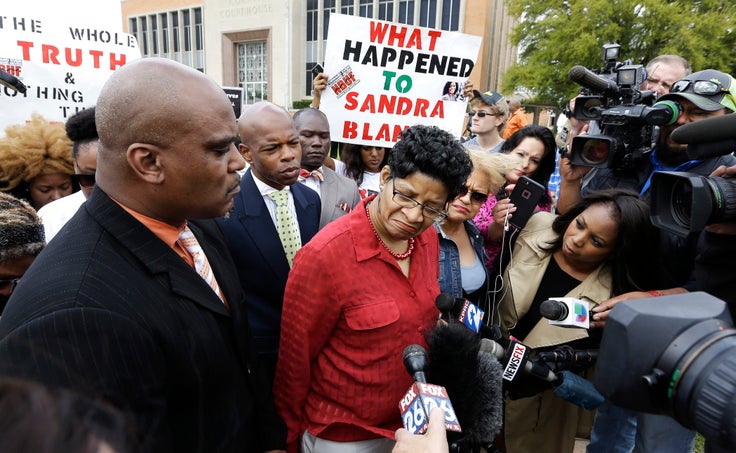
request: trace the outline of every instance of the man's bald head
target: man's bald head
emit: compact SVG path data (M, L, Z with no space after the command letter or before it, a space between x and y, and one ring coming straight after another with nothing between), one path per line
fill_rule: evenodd
M237 135L236 119L232 107L223 89L204 74L182 64L163 58L145 58L130 63L115 71L103 88L96 106L96 122L101 144L96 175L98 187L110 196L133 210L174 225L186 218L210 218L222 215L230 208L233 188L237 186L239 169L245 164L233 144Z
M241 139L240 151L251 167L252 175L280 191L284 186L296 183L299 173L301 154L301 149L298 132L290 115L283 108L266 101L262 101L251 106L241 115L238 124L238 128Z
M284 108L267 101L260 101L246 108L238 120L238 129L241 139L245 144L252 143L252 140L263 134L267 129L271 129L274 125L270 122L274 118L278 118L284 126L288 123L293 127L293 121L290 115Z
M114 72L103 88L96 105L96 124L105 157L124 152L131 143L140 142L165 146L174 141L181 130L180 126L192 121L191 113L198 108L199 93L191 91L195 86L197 91L209 91L211 95L222 96L223 90L201 72L168 59L160 58L144 58L127 64Z

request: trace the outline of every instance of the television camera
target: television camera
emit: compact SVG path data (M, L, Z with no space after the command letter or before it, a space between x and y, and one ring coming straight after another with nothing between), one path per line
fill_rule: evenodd
M626 301L617 304L607 320L602 339L594 382L597 389L613 403L624 408L648 413L669 415L685 426L704 435L711 452L732 451L736 445L736 425L733 414L736 409L736 331L733 327L731 317L724 302L702 291L684 294Z
M594 167L611 168L617 170L629 170L634 168L637 160L650 151L657 139L659 126L673 124L676 120L680 109L676 102L669 101L655 102L656 92L639 89L646 78L646 72L644 66L632 64L631 60L619 62L620 45L616 44L608 44L603 46L602 56L605 66L595 72L579 65L572 67L568 73L569 78L583 87L581 91L584 95L576 97L574 111L570 113L578 120L587 121L597 121L601 128L601 134L574 137L568 154L573 164Z

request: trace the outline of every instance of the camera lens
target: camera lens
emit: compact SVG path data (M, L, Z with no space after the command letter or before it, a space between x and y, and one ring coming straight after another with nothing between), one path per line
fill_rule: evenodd
M581 154L581 158L587 165L597 166L607 161L609 150L609 143L605 141L596 139L589 139L584 146Z
M677 224L685 228L689 228L691 223L692 213L692 186L687 179L680 179L675 182L672 187L671 203L672 217Z
M712 199L712 205L711 210L712 214L708 220L708 224L717 223L736 219L736 181L719 177L707 177L705 179L711 189Z

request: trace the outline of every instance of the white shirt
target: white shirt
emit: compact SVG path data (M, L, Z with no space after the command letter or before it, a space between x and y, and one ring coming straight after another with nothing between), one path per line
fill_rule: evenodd
M86 201L86 198L81 190L72 194L53 201L40 208L37 213L44 227L46 242L50 242L60 230L74 215L82 204Z

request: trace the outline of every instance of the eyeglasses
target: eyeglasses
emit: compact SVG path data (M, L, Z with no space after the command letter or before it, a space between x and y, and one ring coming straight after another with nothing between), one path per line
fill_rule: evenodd
M95 174L74 174L73 176L76 181L81 187L86 188L92 188L95 184L96 180L95 178Z
M670 89L670 93L684 92L690 85L692 83L693 87L692 92L701 95L710 96L722 93L729 97L732 102L736 105L736 98L731 94L730 90L724 87L720 84L710 80L699 80L695 81L685 80L680 80L675 82Z
M483 118L487 116L502 116L505 114L501 113L491 113L482 111L478 112L472 112L472 111L468 113L469 117L471 118L476 115L480 118Z
M693 87L692 92L696 94L710 96L723 92L728 93L729 90L718 83L708 80L700 80L696 81L684 80L679 80L672 85L670 89L670 93L684 92L692 83Z
M430 218L435 222L439 222L443 220L447 217L448 213L425 205L402 193L395 188L395 180L392 180L393 192L392 200L399 206L410 209L420 206L422 207L422 214L424 218Z
M0 292L4 292L3 293L7 292L8 295L12 294L12 293L17 285L21 278L22 277L17 278L4 280L0 280Z
M487 200L489 195L481 192L475 191L469 191L468 186L463 186L457 196L459 198L464 196L470 192L470 202L476 204L484 204Z

